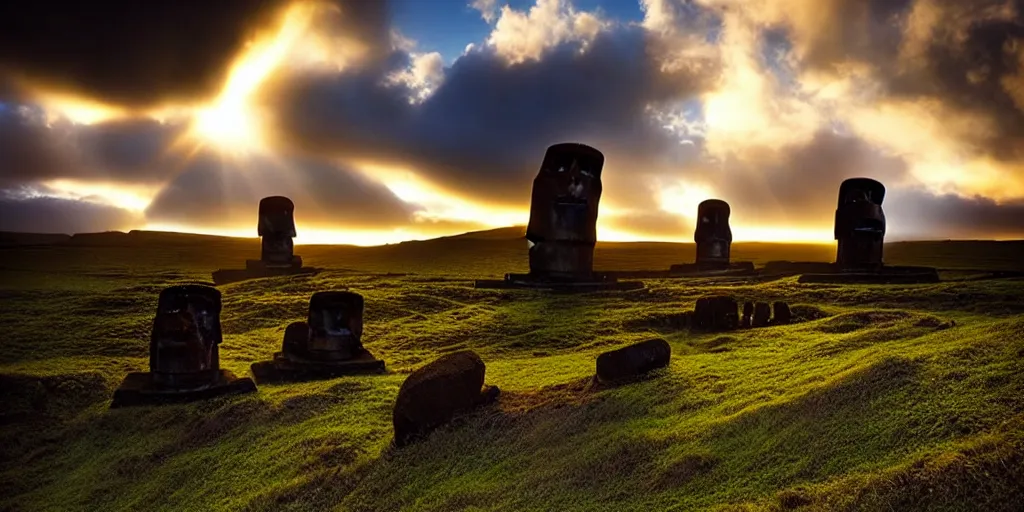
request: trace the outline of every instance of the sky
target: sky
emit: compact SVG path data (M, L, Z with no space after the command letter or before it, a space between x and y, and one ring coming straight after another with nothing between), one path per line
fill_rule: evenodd
M1024 239L1024 0L220 0L213 2L107 0L47 3L18 0L0 4L0 231L61 232L150 229L255 237L258 200L284 194L296 202L297 242L375 245L527 223L531 185L548 145L581 141L605 153L598 239L692 241L697 203L713 197L730 202L735 241L793 241L831 243L838 185L846 178L866 176L886 184L887 239Z

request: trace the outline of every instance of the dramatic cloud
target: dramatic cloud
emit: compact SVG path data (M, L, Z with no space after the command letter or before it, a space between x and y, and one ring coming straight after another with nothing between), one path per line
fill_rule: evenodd
M50 119L42 109L25 107L0 107L0 160L2 167L0 186L51 179L69 178L99 181L160 182L172 174L174 167L164 160L170 157L170 146L183 130L182 125L141 118L116 120L89 126L75 125L63 119Z
M172 99L202 97L214 94L222 83L230 63L242 48L253 29L267 23L276 10L284 4L284 0L219 0L215 2L157 2L122 0L53 3L17 0L0 3L0 64L8 71L29 79L73 89L110 103L135 106L145 106Z
M532 48L531 58L511 65L500 46L482 48L466 54L445 71L444 82L422 103L409 102L410 89L385 82L384 77L410 64L407 56L398 52L378 67L356 74L302 75L281 85L277 101L281 108L277 125L286 144L309 151L409 166L447 190L488 201L523 204L545 148L555 142L578 141L598 146L625 171L634 162L651 162L657 158L644 157L672 151L679 144L647 115L646 106L686 99L710 85L710 63L696 60L690 68L664 72L649 55L650 36L638 28L622 27L593 35L584 49L579 41L571 40L550 48ZM510 56L518 58L523 54L516 49ZM637 165L634 172L642 172L644 165ZM504 13L495 30L500 32Z
M36 195L36 191L30 190L13 191L0 191L0 231L34 232L39 233L73 233L131 229L139 223L139 217L126 210L89 201L41 196Z
M146 210L146 218L156 223L230 228L237 225L255 224L257 205L261 198L273 195L286 195L296 203L296 217L303 225L321 228L390 228L403 226L412 222L414 209L400 200L386 188L353 170L310 159L252 158L240 163L222 159L209 153L192 156L176 179L163 188Z
M35 6L1 18L0 87L0 163L0 187L8 203L33 201L50 211L67 211L68 202L88 203L78 214L120 224L119 210L142 224L227 231L252 225L257 200L280 193L295 199L299 222L314 229L433 233L525 222L531 183L547 146L570 140L594 145L606 155L599 233L607 239L690 239L697 203L713 196L732 203L734 232L742 236L828 241L837 188L844 179L865 175L882 181L889 191L885 207L892 237L1024 237L1024 0L640 0L641 22L625 22L603 9L585 10L567 0L539 0L515 9L504 2L467 0L491 30L458 56L423 50L390 21L399 4L355 0L226 2L214 6L124 5L111 20L62 25L75 15L88 22L104 8L73 6L47 14ZM193 30L181 31L167 20L194 23ZM124 208L112 212L95 209L105 204Z

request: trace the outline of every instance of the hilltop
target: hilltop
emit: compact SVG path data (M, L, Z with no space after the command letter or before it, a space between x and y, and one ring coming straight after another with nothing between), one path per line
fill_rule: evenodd
M279 349L285 325L305 317L309 297L314 291L347 288L366 297L364 344L387 363L389 374L295 384L261 385L257 393L177 406L108 410L111 395L126 373L148 368L148 338L158 292L170 284L209 280L211 270L240 265L260 252L258 240L157 233L104 234L0 250L0 319L5 327L0 353L0 511L140 509L426 511L471 510L1016 510L1024 476L1024 283L1020 278L892 286L801 284L796 279L648 280L643 290L572 295L472 288L471 278L526 270L526 244L514 228L378 247L298 246L296 252L322 273L239 282L219 287L223 294L221 365L240 375ZM443 354L462 349L476 350L487 364L487 382L503 389L499 404L469 415L405 450L391 449L390 407L407 373ZM741 300L789 302L801 318L797 324L715 334L675 328L672 320L705 294L729 294ZM888 262L956 267L1022 268L1021 242L915 242L886 245ZM672 364L646 381L604 390L588 388L598 353L652 337L664 337L672 347ZM600 243L596 252L598 268L660 268L693 258L693 244ZM737 243L735 259L832 259L833 246Z

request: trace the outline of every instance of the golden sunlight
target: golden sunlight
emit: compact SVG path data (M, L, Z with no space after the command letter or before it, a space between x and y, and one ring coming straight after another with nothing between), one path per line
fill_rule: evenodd
M51 193L53 197L105 204L136 213L143 213L159 191L160 186L154 186L98 183L65 179L47 181L42 183Z
M383 184L402 201L424 208L415 213L416 221L427 222L449 221L475 223L482 226L495 228L527 224L529 213L528 207L518 208L497 207L464 199L441 189L422 179L413 171L365 163L357 165L366 176Z
M89 125L106 121L126 115L123 109L73 95L54 92L37 91L33 94L34 98L43 108L47 114L47 122L51 123L60 118L66 119L75 124Z
M302 39L313 18L315 10L312 3L295 3L286 10L278 27L274 30L263 33L254 40L231 67L224 88L212 104L197 110L193 121L192 136L228 154L249 153L261 150L264 142L263 116L252 100L262 84L285 62L288 55Z

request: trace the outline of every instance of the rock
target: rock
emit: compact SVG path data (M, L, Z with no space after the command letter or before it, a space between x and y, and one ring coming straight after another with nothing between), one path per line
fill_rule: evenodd
M739 324L738 305L735 299L727 296L710 296L697 299L694 311L692 328L703 330L729 330L736 329Z
M769 303L757 302L754 306L754 312L752 320L752 327L763 327L769 325L771 314L771 309Z
M773 317L771 323L773 325L783 325L791 323L792 319L792 313L789 306L786 302L776 301L773 305Z
M671 354L671 348L665 340L658 338L633 344L616 350L601 353L597 359L597 376L600 382L611 382L638 376L668 365Z
M409 375L400 388L393 412L393 421L396 446L400 447L428 434L460 413L490 402L497 398L499 391L496 387L483 388L485 372L485 365L477 354L467 350L446 355L420 368Z
M743 308L743 312L741 320L741 327L746 328L751 328L752 319L754 308L754 304L748 301L744 303Z

